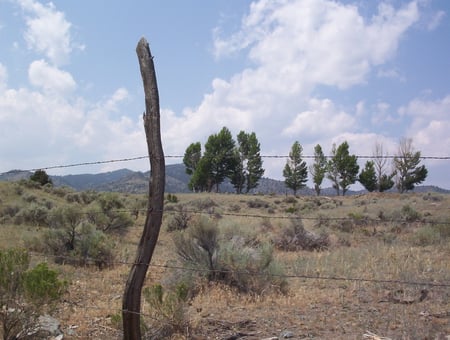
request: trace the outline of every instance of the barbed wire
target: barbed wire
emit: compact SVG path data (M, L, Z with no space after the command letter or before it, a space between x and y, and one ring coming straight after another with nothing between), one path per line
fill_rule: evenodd
M184 213L197 215L222 216L227 216L243 218L273 219L290 220L307 220L323 222L337 221L344 222L369 223L412 223L418 223L440 225L446 225L450 224L450 221L446 220L445 221L424 219L417 218L413 219L401 218L391 218L387 217L381 218L375 218L364 215L342 217L324 216L302 216L296 212L289 215L280 215L256 214L232 212L223 212L215 210L214 207L207 210L184 209L182 204L178 204L162 210L149 209L145 208L141 209L132 208L112 209L105 211L101 210L95 211L85 211L81 210L73 213L80 215L98 215L112 213L128 213L131 215L145 213L149 211L152 213L160 213L175 214ZM47 215L48 217L57 216L57 212L52 213L50 209ZM8 206L0 204L0 208Z
M231 274L255 276L265 276L288 279L324 280L327 281L348 281L357 282L378 283L408 285L417 286L440 287L450 288L450 283L438 282L435 280L428 281L410 280L388 279L363 278L361 277L346 277L321 275L301 274L280 274L245 271L195 268L175 265L167 265L150 263L148 266L150 267L193 272L225 274ZM30 255L38 257L63 259L75 263L81 259L73 256L64 256L47 254L34 252L30 252ZM121 265L127 265L131 266L136 265L148 265L144 263L126 261L105 261L105 264L110 266ZM95 259L91 259L92 264L94 264Z
M102 160L86 162L72 163L70 164L52 165L21 170L13 170L2 172L1 171L0 175L2 175L16 171L20 171L31 172L39 170L48 170L68 168L84 166L107 164L112 163L127 162L145 159L149 159L149 156L135 156L137 157L122 158L118 159ZM393 159L399 156L383 155L376 155L372 156L364 155L354 155L358 158L363 159ZM420 156L419 158L423 160L450 160L450 156ZM261 158L278 159L289 158L289 155L261 155ZM184 155L165 155L164 158L184 158ZM313 159L316 157L313 155L302 155L302 158L307 159ZM332 158L332 155L325 155L324 158Z

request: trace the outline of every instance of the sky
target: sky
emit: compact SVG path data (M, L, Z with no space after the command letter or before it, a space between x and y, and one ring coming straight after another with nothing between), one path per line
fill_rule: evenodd
M236 138L239 131L254 132L260 142L262 156L287 155L295 140L302 144L304 156L313 155L315 145L320 144L328 156L333 145L348 141L351 155L373 156L375 144L380 142L388 155L395 155L401 138L412 138L414 149L429 157L449 157L450 151L450 2L446 0L387 0L383 1L279 0L240 1L218 0L137 0L130 2L112 0L76 1L0 0L0 173L15 169L30 169L140 157L148 154L142 118L145 107L142 81L135 49L141 37L147 38L154 58L160 99L162 143L166 156L181 156L192 142L205 143L208 137L226 126ZM121 168L143 171L149 170L148 158L132 161L47 169L50 175L105 172ZM422 162L430 172L425 183L450 189L450 160L427 159ZM264 157L265 177L281 179L286 159ZM181 158L167 157L166 164L181 163ZM359 158L359 163L362 168L367 159Z

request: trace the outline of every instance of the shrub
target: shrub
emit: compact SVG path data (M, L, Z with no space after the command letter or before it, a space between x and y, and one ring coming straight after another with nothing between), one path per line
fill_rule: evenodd
M169 203L178 203L178 197L174 194L168 193L170 194L167 194L166 198Z
M287 251L308 250L322 250L328 248L330 244L329 238L327 234L317 235L309 231L304 228L302 220L299 218L291 219L291 224L283 229L280 234L276 237L274 242L276 247L281 250Z
M269 207L269 203L260 199L256 198L256 199L248 201L247 202L248 207L251 208L267 208Z
M276 275L281 273L281 268L274 260L271 245L250 241L245 237L221 237L217 225L214 220L201 219L198 223L186 231L175 234L174 239L176 251L184 265L194 268L197 273L209 281L221 282L237 289L242 292L260 294L270 287L285 291L286 282Z
M294 196L286 196L284 200L282 201L289 204L296 204L297 202L297 198Z
M82 203L82 199L80 194L78 193L67 193L65 196L65 200L69 203Z
M218 237L219 231L215 222L212 220L204 218L200 218L198 222L185 232L175 234L173 238L177 254L182 261L188 265L206 271L202 274L206 274L210 280L213 280L219 269L217 261L217 255L219 248Z
M216 202L210 198L206 198L204 199L199 199L192 202L192 205L198 209L201 210L208 210L212 208L217 206Z
M144 298L150 307L150 317L153 323L151 329L157 329L157 331L148 335L150 338L157 339L166 338L175 333L183 333L188 325L186 310L187 290L184 284L180 283L173 292L165 290L161 284L156 284L150 287L144 288L143 293Z
M438 244L441 240L439 231L431 226L425 226L417 231L412 237L413 244L419 246L426 246L436 244Z
M114 257L113 252L114 246L112 242L102 231L98 230L93 226L87 223L83 223L80 228L78 241L76 247L72 253L79 259L79 265L88 265L93 263L100 269L113 266Z
M28 206L21 208L19 212L15 215L14 222L16 224L21 224L28 223L34 226L42 225L47 225L47 221L49 210L45 207L35 203L33 203Z
M421 218L420 213L418 212L413 208L409 205L404 205L401 210L401 214L402 218L403 219L408 222L412 222L417 221Z
M94 203L92 203L86 211L86 214L90 223L95 225L99 229L105 232L112 232L121 234L134 224L134 220L128 212L117 210L124 208L123 202L118 194L114 193L102 193Z
M37 332L37 321L41 311L45 306L56 301L60 298L66 284L57 278L57 274L46 266L46 264L38 264L34 269L28 270L29 262L29 255L27 251L22 249L8 249L0 252L0 336L4 339L43 338Z
M176 212L175 213L168 222L167 231L170 232L182 230L188 228L190 220L192 219L192 215L189 214L184 206L180 205L179 205L175 208Z
M54 302L60 298L67 287L67 282L59 280L57 272L48 268L47 263L40 263L34 268L24 273L23 281L24 291L27 298L38 306L45 303Z

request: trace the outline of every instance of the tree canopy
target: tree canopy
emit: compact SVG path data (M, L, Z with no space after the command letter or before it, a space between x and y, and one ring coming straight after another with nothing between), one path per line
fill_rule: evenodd
M296 195L297 191L305 186L306 181L307 183L307 176L308 174L306 162L302 159L302 155L303 149L300 143L297 140L292 146L287 162L283 171L283 175L285 178L285 185L294 191L294 195Z
M393 160L396 173L396 184L397 188L400 193L414 189L415 185L422 183L427 178L428 171L424 165L419 165L421 160L421 155L420 151L415 151L412 144L412 139L407 138L403 138L399 141L397 153Z
M350 185L356 182L359 170L359 166L357 162L357 156L349 154L349 144L345 141L336 148L333 144L332 157L328 163L328 177L333 183L333 187L336 189L338 196L341 188L344 196Z

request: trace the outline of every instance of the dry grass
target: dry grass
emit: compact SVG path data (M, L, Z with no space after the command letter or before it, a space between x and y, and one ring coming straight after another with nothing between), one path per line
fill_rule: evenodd
M317 233L326 232L330 235L331 247L325 251L276 252L276 259L283 264L288 277L288 295L272 293L259 296L242 294L225 285L204 283L200 285L198 294L190 300L186 314L189 324L183 334L174 335L172 339L224 339L240 333L244 339L261 339L279 336L282 331L292 331L294 338L339 339L363 339L363 334L394 339L439 339L450 334L450 288L423 284L403 284L395 281L440 283L450 284L450 236L431 240L421 246L415 242L417 233L431 225L421 222L403 221L401 213L404 206L408 206L420 215L420 220L450 221L450 196L434 194L371 194L354 197L300 197L294 200L281 196L259 196L207 194L177 194L178 201L195 215L200 209L217 220L221 229L225 234L242 233L261 241L271 241L288 223L293 211L302 218L306 229ZM136 223L120 241L115 250L118 262L114 267L100 271L93 268L77 268L67 265L54 265L70 283L69 289L55 316L60 320L66 339L121 339L121 333L117 317L120 313L123 289L144 222L144 216L140 216ZM166 203L167 212L146 282L147 286L166 281L174 272L169 267L176 263L171 235L166 229L173 203ZM24 245L22 239L39 234L41 228L0 223L0 246ZM143 321L151 326L152 320L147 318L151 307L142 302ZM1 204L6 204L17 197L4 195ZM429 292L425 299L418 301L422 290ZM38 255L33 261L52 260ZM352 217L351 225L346 221L334 219ZM369 280L345 280L340 278L363 279ZM45 193L46 200L54 199ZM400 297L392 300L394 294Z

